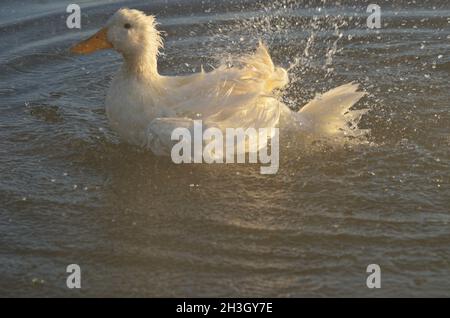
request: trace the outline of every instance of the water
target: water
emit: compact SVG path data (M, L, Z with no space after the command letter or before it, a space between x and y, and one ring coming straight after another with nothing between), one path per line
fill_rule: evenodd
M449 296L450 278L450 153L449 76L450 68L450 4L446 1L381 1L383 28L369 31L365 24L367 2L310 1L308 6L298 1L79 1L83 15L81 30L67 30L64 3L44 0L37 3L30 1L3 1L0 5L0 144L0 296L397 296ZM293 80L282 99L295 110L319 93L349 81L358 81L370 94L356 106L372 108L360 125L372 130L367 144L334 149L319 146L300 150L284 142L279 174L263 177L255 165L173 165L168 158L160 158L120 142L107 125L103 104L106 89L121 60L117 53L105 51L89 56L71 56L66 48L100 28L109 16L122 5L157 14L167 45L158 67L163 74L186 74L213 66L228 55L250 52L261 37L269 46L276 63L289 68ZM82 290L66 289L66 265L75 263L82 267ZM382 270L382 289L370 291L366 286L366 265L378 263Z

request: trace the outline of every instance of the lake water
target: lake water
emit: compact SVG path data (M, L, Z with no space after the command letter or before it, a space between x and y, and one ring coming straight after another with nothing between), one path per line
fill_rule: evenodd
M0 6L0 296L145 296L243 296L297 297L302 296L450 296L450 3L446 1L377 1L382 10L382 28L375 30L366 28L367 5L375 1L305 1L77 1L82 10L82 30L66 28L66 4L59 1L5 1ZM350 81L358 81L369 94L355 107L371 109L360 126L372 130L367 143L334 149L318 146L300 150L282 143L280 171L274 176L262 176L257 165L179 165L123 143L108 126L103 104L106 90L122 59L114 51L104 51L88 56L71 56L67 48L99 29L118 8L125 6L155 14L165 35L165 49L159 65L160 72L171 75L198 72L202 64L209 70L229 54L237 55L253 51L259 39L266 41L276 64L289 68L292 82L282 97L291 108L298 109L317 94ZM82 270L82 289L73 291L66 287L66 265L78 263ZM383 288L374 290L366 288L367 265L380 264Z

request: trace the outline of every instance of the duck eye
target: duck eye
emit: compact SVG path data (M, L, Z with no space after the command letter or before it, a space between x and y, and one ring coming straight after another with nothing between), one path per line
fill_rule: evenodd
M130 29L131 28L131 24L127 23L125 24L124 25L125 30L126 29Z

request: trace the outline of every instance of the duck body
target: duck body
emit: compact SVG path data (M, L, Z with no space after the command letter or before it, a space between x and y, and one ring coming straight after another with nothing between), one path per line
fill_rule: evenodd
M287 72L283 69L274 67L266 48L261 45L255 53L242 59L240 67L220 67L210 72L202 72L185 76L163 76L155 72L148 71L143 73L131 71L126 62L115 76L108 90L105 103L107 115L111 126L126 142L139 146L149 147L156 153L167 153L170 142L169 133L178 126L191 128L194 120L202 120L206 126L212 126L222 128L251 128L273 127L277 125L281 112L291 112L286 106L278 101L272 93L274 89L283 88L288 82ZM152 138L158 138L158 148L152 144Z
M106 113L112 129L117 132L122 139L131 144L139 146L143 146L145 142L145 131L150 122L155 118L172 116L176 114L170 108L160 106L164 103L168 102L160 97L165 96L160 92L164 89L148 79L137 77L132 75L128 72L120 70L114 78L107 92L105 103Z

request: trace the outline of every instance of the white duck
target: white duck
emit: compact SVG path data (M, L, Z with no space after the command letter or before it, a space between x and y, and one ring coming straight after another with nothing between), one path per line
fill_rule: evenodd
M352 111L348 109L366 93L357 91L358 85L351 83L336 88L318 97L304 107L298 112L294 112L276 98L274 91L288 85L287 71L280 67L275 67L265 47L261 44L254 54L243 57L238 60L238 66L232 67L222 66L208 73L202 72L186 76L163 76L158 73L157 64L158 53L162 46L162 39L156 28L155 18L140 11L131 9L120 9L110 18L105 27L90 38L72 47L71 52L85 54L102 49L115 49L124 57L124 63L112 82L106 97L106 112L112 127L123 139L131 144L148 147L156 154L169 154L172 143L170 139L171 133L176 127L192 127L193 120L202 119L204 127L231 128L267 128L294 125L303 132L332 136L351 135L355 136L361 134L362 130L348 128L348 122L356 122L365 111Z

